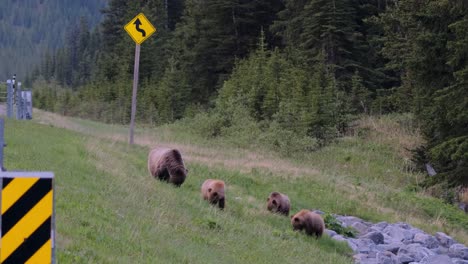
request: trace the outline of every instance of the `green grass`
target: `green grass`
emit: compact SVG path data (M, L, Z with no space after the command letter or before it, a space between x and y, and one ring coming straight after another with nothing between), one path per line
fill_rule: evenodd
M128 128L124 126L108 125L80 119L63 117L36 110L34 120L27 122L7 121L6 136L7 142L5 166L9 169L40 170L55 171L57 184L57 242L59 261L65 263L332 263L352 263L348 247L326 237L317 241L291 230L289 219L268 213L265 209L266 198L273 189L288 194L292 202L292 214L304 208L317 209L330 213L357 216L370 221L407 222L430 233L441 231L453 236L462 243L468 243L468 217L460 210L426 194L425 190L408 188L425 177L408 169L408 157L404 150L419 140L417 133L400 126L395 117L369 118L363 120L356 135L348 136L316 152L285 156L264 149L260 146L239 147L222 138L209 139L198 136L182 123L153 128L137 126L135 140L138 145L134 147L126 146ZM148 148L157 144L178 147L184 155L191 174L181 188L174 188L150 178L146 168ZM200 198L199 187L206 178L220 178L227 182L227 209L222 212L210 206Z
M317 208L353 211L353 203L343 203L337 199L325 199L323 193L334 188L323 189L310 178L286 181L281 177L262 172L243 173L219 167L214 168L200 163L187 162L191 173L180 189L152 179L147 172L146 164L147 148L138 146L130 147L123 143L102 139L32 122L23 122L7 120L5 133L8 146L5 150L5 166L10 170L51 171L55 173L55 187L57 242L58 263L311 263L351 263L350 251L345 244L334 241L327 237L317 240L291 230L289 218L268 213L265 208L265 201L270 191L276 189L289 193L294 202L293 211L303 208ZM220 211L201 200L199 188L205 178L220 178L227 182L227 209Z

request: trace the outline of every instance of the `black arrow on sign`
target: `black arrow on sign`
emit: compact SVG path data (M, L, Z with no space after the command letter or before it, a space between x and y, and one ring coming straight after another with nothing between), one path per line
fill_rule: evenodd
M142 37L145 37L146 36L146 32L142 29L140 27L142 24L140 20L138 18L133 24L137 25L136 26L136 30L141 33L142 33Z

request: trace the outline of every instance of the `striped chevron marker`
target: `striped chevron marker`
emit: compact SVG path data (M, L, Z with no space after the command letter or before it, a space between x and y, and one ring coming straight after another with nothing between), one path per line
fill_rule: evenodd
M0 176L2 187L0 196L1 204L1 218L0 263L54 263L53 259L54 239L53 218L54 214L53 197L53 173L45 172L1 172Z

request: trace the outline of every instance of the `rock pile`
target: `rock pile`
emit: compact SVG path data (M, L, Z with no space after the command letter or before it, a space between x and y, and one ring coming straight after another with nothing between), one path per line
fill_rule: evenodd
M335 215L336 219L345 227L353 227L358 233L357 238L348 238L338 234L332 230L325 231L334 239L340 241L346 241L350 247L354 252L355 263L368 264L468 264L468 247L455 241L453 238L441 232L431 235L426 233L421 230L403 222L393 224L382 222L376 224L368 222L356 217Z

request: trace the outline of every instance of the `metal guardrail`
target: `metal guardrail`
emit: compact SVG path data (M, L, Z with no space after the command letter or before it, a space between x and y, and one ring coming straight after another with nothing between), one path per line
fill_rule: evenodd
M23 91L21 88L21 82L16 82L15 77L15 75L13 80L8 80L5 82L6 86L6 92L0 91L0 100L6 98L2 95L6 95L7 109L7 118L13 118L13 105L16 104L16 119L23 120L32 119L32 91L28 90Z

